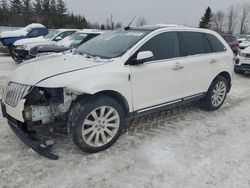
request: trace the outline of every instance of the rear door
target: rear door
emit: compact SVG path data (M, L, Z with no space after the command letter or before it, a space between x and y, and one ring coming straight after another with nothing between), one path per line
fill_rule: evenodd
M178 32L179 37L181 46L181 55L183 59L181 63L183 64L186 75L186 80L185 78L182 94L183 92L183 98L188 97L194 97L203 93L207 91L208 88L211 83L211 81L214 77L217 60L213 53L210 45L204 34L199 32L193 32Z

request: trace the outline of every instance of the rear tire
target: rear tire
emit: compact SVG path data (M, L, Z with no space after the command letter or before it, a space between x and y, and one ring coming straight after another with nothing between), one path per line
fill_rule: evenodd
M94 153L102 151L112 146L120 136L122 129L124 125L124 112L122 106L115 100L110 97L106 96L97 96L99 97L94 97L89 100L78 101L69 114L67 125L69 137L75 144L79 148L83 151L89 153Z
M222 106L226 98L229 88L229 84L227 80L223 77L222 76L218 76L212 83L204 99L204 106L207 110L212 111L216 110Z

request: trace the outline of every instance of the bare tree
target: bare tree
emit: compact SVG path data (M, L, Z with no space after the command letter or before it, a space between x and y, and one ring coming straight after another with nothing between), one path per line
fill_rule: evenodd
M114 27L115 28L122 28L122 23L121 22L117 22Z
M114 24L113 18L113 14L111 14L110 19L108 17L106 20L106 26L105 24L106 29L111 30L115 29L114 28L115 22Z
M239 19L240 27L240 34L244 34L247 33L247 25L250 12L250 3L243 3L241 7L240 15Z
M218 32L223 32L224 30L225 17L225 13L224 12L220 10L221 11L217 11L213 16L212 21L212 25L213 29L217 31Z
M142 26L147 24L147 21L145 17L139 17L137 22L136 25L138 26Z
M233 34L235 30L237 23L238 11L238 7L233 5L232 5L228 8L227 19L227 32L231 34Z

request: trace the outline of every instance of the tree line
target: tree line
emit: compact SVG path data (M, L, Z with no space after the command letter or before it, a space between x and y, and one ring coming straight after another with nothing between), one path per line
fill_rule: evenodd
M248 34L250 31L249 25L250 19L250 3L246 2L245 3L236 5L232 5L228 7L225 11L221 10L217 11L218 12L213 13L210 7L207 8L205 12L200 21L199 26L201 28L205 28L212 29L220 33L224 33L233 34L237 33L242 34Z
M122 22L115 22L111 13L111 18L108 18L105 23L102 24L89 22L84 16L78 14L70 13L68 11L66 3L62 0L0 0L0 25L5 26L22 27L35 22L40 23L50 28L82 28L107 29L113 29L122 27Z
M31 23L35 22L43 24L50 28L60 28L64 27L77 28L87 28L88 24L84 16L76 15L72 13L68 13L66 5L63 0L8 0L10 1L4 0L0 0L0 25L7 26L11 26L20 27L25 26Z

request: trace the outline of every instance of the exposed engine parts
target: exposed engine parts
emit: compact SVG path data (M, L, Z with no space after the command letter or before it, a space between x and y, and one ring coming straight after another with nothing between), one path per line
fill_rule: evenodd
M25 97L26 99L25 106L23 114L25 120L28 121L36 122L40 122L43 124L48 124L53 122L58 119L61 119L64 114L68 111L73 100L75 100L77 96L75 95L71 92L63 88L55 88L57 89L46 88L34 87L29 94Z

